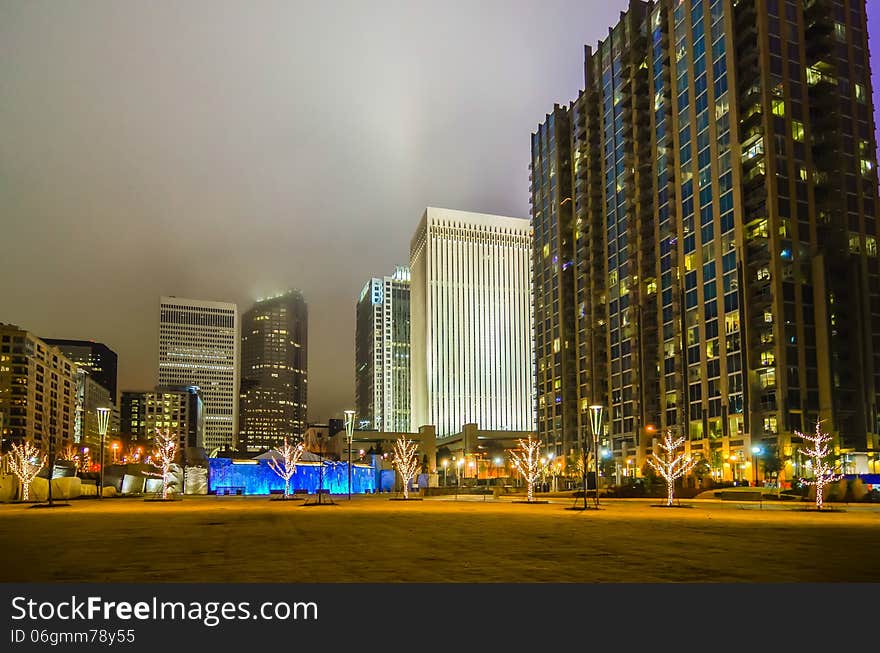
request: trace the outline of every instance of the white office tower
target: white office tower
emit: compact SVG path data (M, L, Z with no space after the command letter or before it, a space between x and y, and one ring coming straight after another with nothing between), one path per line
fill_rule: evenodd
M529 220L445 209L427 208L411 243L411 319L412 431L425 424L435 425L438 437L459 432L464 424L475 423L483 430L532 430L534 426L531 266L531 236Z
M159 386L195 386L199 388L204 404L205 418L204 437L205 449L209 452L218 447L237 445L238 421L240 325L237 306L233 303L162 297L160 303L159 358Z
M408 266L397 266L392 276L373 278L364 285L357 306L356 345L356 414L359 428L388 432L408 432L410 428L410 397L411 391L410 368L410 274Z

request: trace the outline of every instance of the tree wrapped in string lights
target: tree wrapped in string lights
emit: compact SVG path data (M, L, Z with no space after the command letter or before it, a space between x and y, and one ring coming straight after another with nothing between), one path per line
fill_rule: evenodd
M393 463L401 477L403 484L403 488L404 500L409 499L409 489L411 482L415 475L420 463L418 455L418 446L416 442L403 437L401 437L395 443L393 447Z
M817 421L814 434L810 435L795 431L795 435L812 444L810 448L803 449L803 453L809 457L814 477L810 479L801 478L802 483L816 486L816 509L821 511L823 507L824 493L825 486L840 479L842 475L835 472L835 467L828 462L830 451L829 443L833 440L832 436L822 431L821 426L821 421Z
M684 452L677 453L678 448L685 442L685 437L673 438L672 429L667 429L663 441L659 443L660 448L664 450L664 454L660 457L654 451L648 461L649 465L667 482L667 507L673 506L675 480L690 472L697 463L697 459L685 456Z
M520 451L510 451L514 466L518 468L525 478L527 485L527 501L531 503L534 499L534 487L541 473L542 466L540 458L540 452L542 445L542 441L533 439L530 433L527 440L519 439Z
M303 443L295 444L291 444L286 436L285 436L283 445L274 449L280 457L276 458L269 458L268 463L269 467L280 477L285 481L285 485L283 498L288 499L290 495L290 480L296 472L297 465L303 454L305 449Z
M162 431L157 429L154 438L154 447L150 463L160 471L149 474L152 476L157 477L162 479L162 500L167 500L170 486L171 486L171 469L176 457L178 449L178 444L177 437L168 430Z
M23 444L13 443L8 460L9 467L22 485L21 501L28 501L30 485L47 462L47 455L40 455L40 449L26 440Z

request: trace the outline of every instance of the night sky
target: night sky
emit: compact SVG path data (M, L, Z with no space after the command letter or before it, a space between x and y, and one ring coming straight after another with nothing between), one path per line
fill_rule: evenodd
M407 263L410 237L426 205L528 217L529 136L555 102L568 103L583 85L583 44L595 44L617 20L626 0L405 0L127 2L118 0L65 2L0 0L0 321L17 324L41 336L101 340L119 353L120 389L147 389L157 382L158 296L167 295L237 302L242 312L257 298L288 287L301 288L309 304L309 419L324 420L353 405L355 302L365 281ZM869 0L869 28L880 24L880 0Z

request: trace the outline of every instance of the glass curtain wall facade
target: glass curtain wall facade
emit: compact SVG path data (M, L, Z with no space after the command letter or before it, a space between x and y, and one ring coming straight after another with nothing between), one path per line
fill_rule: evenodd
M282 295L261 301L242 316L241 365L240 444L249 450L256 451L275 447L283 443L285 437L300 438L307 427L307 345L308 317L305 299L300 291L290 291Z
M874 455L877 449L877 391L880 369L880 284L878 277L876 206L877 190L876 157L864 0L666 0L658 3L634 2L596 49L586 48L585 89L567 109L553 112L568 115L573 199L574 315L577 343L577 392L560 396L576 411L580 433L588 427L588 405L605 405L607 445L620 464L632 459L641 468L662 429L670 427L687 436L689 449L707 458L718 478L747 478L752 445L777 445L789 476L797 474L793 431L810 429L819 417L835 435L838 452ZM546 202L537 203L535 189L552 186L534 146L548 135L549 119L533 137L532 182L536 285L549 283L539 270L545 245L554 246L541 224ZM543 378L538 359L539 394L548 382L566 384L565 374ZM559 266L551 283L563 284L565 271ZM547 438L548 422L539 419L539 431ZM564 323L567 317L550 315L550 323ZM557 150L566 139L554 133Z
M361 292L356 311L356 419L359 429L398 432L408 432L410 428L410 272L407 266L397 266L393 275L369 280Z

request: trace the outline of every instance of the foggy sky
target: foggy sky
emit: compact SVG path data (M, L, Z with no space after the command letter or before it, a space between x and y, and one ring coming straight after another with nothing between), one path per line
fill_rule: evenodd
M0 321L15 323L41 336L101 340L119 353L120 389L148 389L157 383L158 303L161 295L237 302L242 313L258 297L291 287L302 289L309 305L309 420L322 421L353 405L355 301L366 280L408 263L409 240L426 205L528 218L529 136L555 102L568 103L583 85L583 46L605 37L627 0L445 0L211 1L161 2L0 0ZM878 24L878 5L870 0L871 26Z

